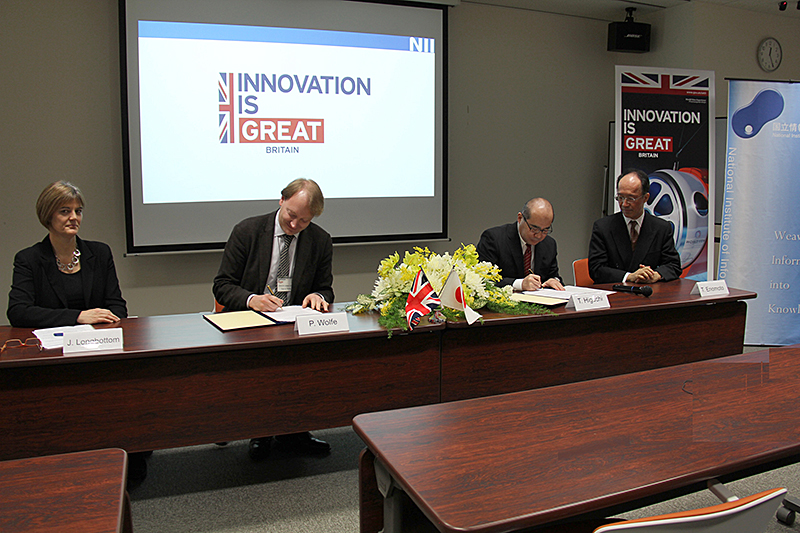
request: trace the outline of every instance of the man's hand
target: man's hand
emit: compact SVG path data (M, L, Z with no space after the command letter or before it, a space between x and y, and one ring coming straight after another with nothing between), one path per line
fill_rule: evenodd
M542 285L543 289L544 287L562 291L565 290L558 278L550 278Z
M309 307L318 311L327 312L329 308L329 304L317 293L312 293L305 297L302 303L303 308Z
M542 285L540 276L533 274L529 274L523 279L522 284L522 291L531 291L541 289Z
M257 311L268 312L273 312L283 306L283 300L271 294L266 294L264 295L256 295L251 298L249 303L249 307Z
M656 283L661 279L661 275L657 271L646 265L640 265L639 269L629 275L626 281L636 283Z

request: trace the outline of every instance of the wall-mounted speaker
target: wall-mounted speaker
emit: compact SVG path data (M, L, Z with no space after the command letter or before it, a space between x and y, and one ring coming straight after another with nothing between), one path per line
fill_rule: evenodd
M651 28L650 24L624 21L626 22L613 22L609 24L608 33L608 46L606 50L616 52L625 52L642 53L650 51L650 38Z
M608 41L607 50L617 52L627 52L642 53L650 51L650 25L645 23L638 23L634 22L633 14L636 8L630 7L625 9L627 14L624 22L613 22L609 24L608 33Z

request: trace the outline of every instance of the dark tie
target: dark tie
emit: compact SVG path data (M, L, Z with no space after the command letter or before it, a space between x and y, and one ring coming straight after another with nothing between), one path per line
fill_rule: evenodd
M277 273L276 287L279 279L282 278L288 277L290 264L289 248L294 237L293 235L284 234L280 236L283 240L283 247L281 248ZM289 293L284 291L274 293L276 296L284 301L284 303L288 303Z
M530 244L526 244L526 247L524 257L524 272L523 276L527 276L531 271L531 267L532 249Z
M636 221L630 221L630 237L631 241L632 251L635 251L636 243L638 239L639 233L637 229L637 225Z

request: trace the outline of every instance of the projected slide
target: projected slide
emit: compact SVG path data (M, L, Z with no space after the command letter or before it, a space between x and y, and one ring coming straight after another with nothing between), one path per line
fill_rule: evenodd
M198 23L138 21L139 107L143 204L273 200L292 177L312 177L320 183L327 198L431 197L435 193L436 44L432 38L321 30Z
M184 252L222 249L234 225L245 218L277 210L280 192L289 181L301 177L316 180L325 195L325 209L317 222L332 235L335 244L447 239L447 21L445 5L398 5L393 3L335 0L121 0L120 36L124 59L121 71L122 84L127 253L131 254Z

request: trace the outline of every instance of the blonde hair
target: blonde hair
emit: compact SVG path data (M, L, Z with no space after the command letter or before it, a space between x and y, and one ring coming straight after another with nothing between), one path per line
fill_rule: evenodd
M57 209L69 202L76 201L83 207L84 201L80 190L75 186L69 182L63 180L52 183L45 188L40 195L36 203L36 211L39 221L45 228L50 229L50 224L53 216Z
M324 207L324 199L322 191L316 182L310 179L302 178L297 178L290 183L281 191L282 199L287 200L304 189L308 194L309 206L312 216L317 217L322 214Z

